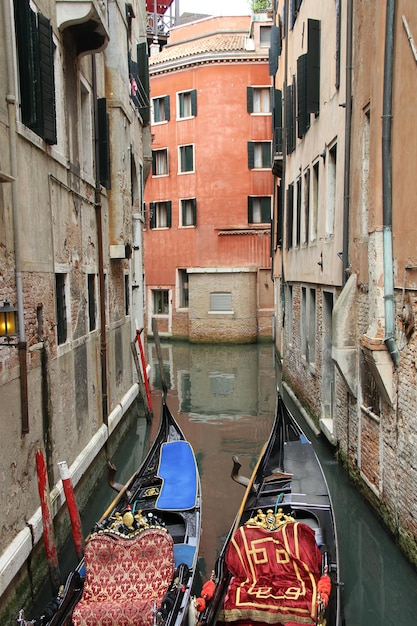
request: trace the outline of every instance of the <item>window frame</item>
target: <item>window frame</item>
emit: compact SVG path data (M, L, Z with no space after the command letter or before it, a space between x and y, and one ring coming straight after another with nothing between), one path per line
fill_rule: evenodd
M180 228L189 228L196 227L197 223L197 203L196 198L184 198L180 199L179 214L180 218L179 223ZM183 218L190 214L191 213L191 223L185 223L188 221Z
M197 115L197 89L191 89L189 90L185 90L177 93L177 120L191 119Z
M248 196L248 224L253 225L270 225L271 221L272 200L272 196ZM260 213L260 221L254 221L254 215L255 211ZM262 221L268 216L267 221ZM268 207L266 202L268 199Z
M186 144L178 146L178 174L187 174L195 172L195 159L194 144L192 143L190 144ZM183 166L187 168L187 163L190 159L190 154L186 153L191 151L186 149L191 149L192 165L191 169L184 169Z
M151 121L152 125L164 124L170 121L170 95L164 95L162 96L158 96L151 99L152 108L151 109L151 115L152 113ZM156 117L155 113L157 110L159 114ZM158 116L161 119L157 119Z
M154 177L169 176L169 155L168 148L168 147L152 150L152 176ZM166 167L161 167L162 164Z
M150 228L154 230L158 230L167 229L171 228L172 224L172 203L169 199L165 201L158 201L150 203ZM165 212L165 220L162 220L162 213L163 209ZM160 222L164 222L163 226Z

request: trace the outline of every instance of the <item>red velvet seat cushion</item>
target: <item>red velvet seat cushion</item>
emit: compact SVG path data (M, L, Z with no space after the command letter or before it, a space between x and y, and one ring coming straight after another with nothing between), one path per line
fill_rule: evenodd
M236 532L228 548L226 561L232 577L219 620L229 622L267 624L292 626L301 624L312 625L316 623L317 582L320 576L321 554L316 544L314 531L304 523L288 522L273 532L260 527L242 526Z
M164 595L168 588L174 572L173 539L167 532L161 529L146 529L133 539L119 537L109 534L95 534L86 545L85 554L86 578L82 598L73 611L73 626L152 626L154 605L158 608Z

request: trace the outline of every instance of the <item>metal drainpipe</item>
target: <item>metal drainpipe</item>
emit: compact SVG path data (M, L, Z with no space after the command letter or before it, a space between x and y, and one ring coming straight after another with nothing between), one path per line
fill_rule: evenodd
M104 263L103 244L102 209L101 198L101 189L99 171L99 135L98 128L97 95L96 60L94 52L92 55L92 78L94 109L94 144L95 148L94 152L95 190L95 205L97 228L98 261L100 312L100 342L101 364L102 411L102 419L104 424L108 426L108 404L107 381L107 355L106 332L105 291Z
M10 159L11 174L15 180L11 183L12 201L13 233L14 243L16 292L18 315L18 327L19 339L18 344L20 371L21 411L21 434L27 434L29 430L27 363L27 345L25 333L24 314L24 307L21 266L20 237L18 214L17 153L16 136L16 106L14 60L12 35L14 24L12 19L10 2L3 2L3 15L5 27L7 74L7 93L6 98L8 113Z
M352 105L352 61L353 47L352 43L353 37L352 33L353 13L353 0L348 0L347 7L346 53L346 92L345 96L346 100L345 117L345 153L344 176L344 191L343 218L342 279L342 285L345 285L347 278L347 271L350 265L349 258L349 220L350 198L350 171L351 149L351 127Z
M385 326L385 342L395 366L399 364L399 352L395 337L395 305L393 275L392 215L392 168L391 141L392 119L392 94L393 72L395 13L395 0L387 0L386 17L385 46L384 71L383 100L382 133L382 174L383 196L383 250L384 284Z

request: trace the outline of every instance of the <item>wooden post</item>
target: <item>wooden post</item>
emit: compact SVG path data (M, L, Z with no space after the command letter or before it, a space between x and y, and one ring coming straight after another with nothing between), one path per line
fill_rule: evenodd
M141 337L141 333L143 330L143 328L139 330L136 326L136 331L137 343L138 343L141 360L143 376L149 407L152 413L152 402L150 389L145 360L144 352Z
M52 517L50 508L49 491L45 458L43 451L39 449L36 452L36 462L38 482L38 487L41 504L43 527L43 532L44 542L53 595L57 595L60 586L61 578L58 563L57 553L54 536Z

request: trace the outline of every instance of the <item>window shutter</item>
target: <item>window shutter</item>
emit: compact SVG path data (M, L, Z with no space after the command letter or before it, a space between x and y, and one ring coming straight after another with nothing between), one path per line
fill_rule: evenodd
M197 114L197 89L196 91L195 89L191 91L191 114L194 116L198 115Z
M155 202L150 202L149 207L150 211L150 215L149 219L150 227L151 229L156 228L156 217Z
M277 209L276 232L276 245L280 248L282 245L283 227L283 219L284 215L283 206L283 196L281 183L278 187Z
M271 146L270 142L263 142L262 145L262 167L270 167L272 166L271 159Z
M250 195L248 198L248 222L249 224L253 223L253 199Z
M138 76L140 84L138 88L140 92L139 96L140 102L139 111L144 122L150 122L149 81L149 69L147 47L147 42L141 42L137 46Z
M274 142L275 142L274 149L275 153L282 153L282 90L274 90L273 120Z
M297 137L301 138L305 135L309 127L309 114L307 111L307 54L304 54L297 59L297 108L298 130Z
M268 197L265 197L261 198L261 219L262 223L270 223L271 219L271 199Z
M156 155L155 151L152 151L152 175L156 175Z
M167 201L166 204L167 222L167 227L170 228L171 228L172 224L172 203L171 201Z
M278 68L278 58L281 53L281 32L279 27L274 24L271 28L271 39L269 53L269 75L274 77L277 72Z
M38 18L39 67L40 89L40 107L42 115L42 126L41 133L46 142L50 144L57 144L56 116L55 95L54 70L54 55L52 35L52 29L50 24L50 20L39 13Z
M192 202L193 216L193 222L194 226L197 226L197 202L196 198L193 198Z
M320 21L318 20L308 19L308 41L307 64L307 112L317 114L319 113L320 100Z
M249 141L247 142L248 158L248 168L253 170L254 166L254 142Z
M110 177L110 152L109 129L109 118L106 106L106 98L101 98L97 100L98 130L99 158L98 168L99 170L99 178L100 184L104 186L107 190L111 188Z
M248 86L247 89L247 112L249 113L253 113L253 87Z
M168 95L164 97L164 106L165 116L165 120L168 121L170 120L170 96Z
M19 67L20 98L22 121L26 126L31 127L37 122L36 97L36 66L34 58L34 42L36 31L36 24L34 12L30 8L28 0L15 0L14 5L15 11L16 38L17 42Z
M285 95L285 120L287 148L287 154L291 154L295 148L294 133L293 110L293 85L286 86Z
M287 240L286 244L287 249L292 248L293 244L293 214L294 206L293 208L294 192L294 187L292 183L288 188L287 193Z

